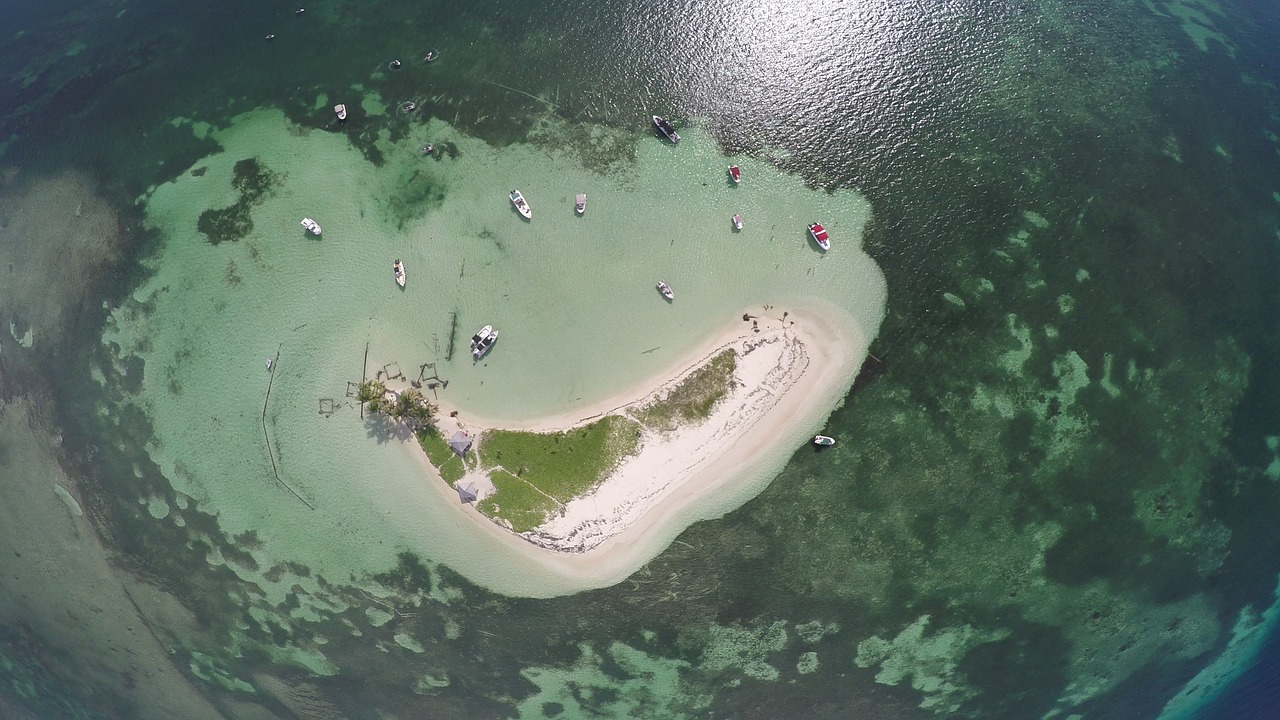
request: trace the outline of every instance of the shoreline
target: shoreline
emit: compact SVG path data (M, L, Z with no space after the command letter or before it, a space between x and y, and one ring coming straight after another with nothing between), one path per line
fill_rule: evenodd
M736 390L703 422L688 432L677 432L621 462L599 487L565 505L566 512L528 533L517 534L479 512L473 504L463 504L414 441L411 451L441 500L460 505L459 517L536 568L527 579L536 585L548 572L573 591L619 582L663 550L692 523L725 515L754 497L770 483L798 448L812 436L845 396L864 360L869 341L865 332L844 312L811 308L799 311L769 307L746 311L761 328L758 333L740 316L649 380L584 406L541 418L506 421L480 417L440 401L437 430L446 437L459 428L473 437L488 429L548 432L568 429L645 402L676 383L725 348L759 340L791 349L786 369L770 378L767 362L775 358L766 352L755 365L734 372L752 372L751 380ZM727 426L736 430L723 446L673 471L671 460L724 439L717 434ZM561 595L566 588L542 588Z

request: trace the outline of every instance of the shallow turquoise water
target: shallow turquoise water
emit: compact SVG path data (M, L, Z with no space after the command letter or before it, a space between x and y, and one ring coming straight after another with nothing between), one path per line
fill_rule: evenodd
M139 2L38 14L4 5L0 212L0 392L8 417L35 402L30 428L62 439L50 445L126 575L153 578L197 619L140 609L173 650L177 671L227 717L416 715L428 707L443 717L952 716L1194 717L1251 654L1238 652L1275 599L1278 451L1274 286L1277 206L1274 11L1248 3L1121 4L541 4L318 6L217 5L184 11ZM451 559L485 548L394 558L414 541L452 537L431 525L396 531L416 501L402 466L375 460L379 439L321 401L341 398L371 344L370 368L395 361L408 374L446 351L454 311L465 333L493 321L505 334L484 367L445 362L450 391L493 413L526 417L642 376L722 316L751 303L803 301L791 288L813 282L854 317L876 316L851 256L815 257L802 235L814 212L861 241L887 282L886 316L857 385L826 425L841 442L833 452L799 451L762 495L721 520L694 525L653 562L617 586L553 600L512 600L471 583ZM0 697L41 717L146 717L129 683L77 684L80 661L112 652L87 635L78 650L55 638L64 590L33 604L5 580ZM251 155L282 177L252 210L254 229L241 239L208 244L192 217L234 202L232 164ZM6 475L47 483L16 434L0 440ZM351 512L316 515L272 479L271 457L286 463L285 482L313 505L330 486ZM390 491L366 498L331 454L359 456L361 472L387 475ZM687 138L678 149L661 144L645 123L654 112L673 117ZM46 524L34 511L9 515L8 537L36 536ZM512 215L504 191L518 184L535 207L531 225ZM282 354L265 417L262 361ZM394 256L406 260L411 284L400 294L387 272ZM653 303L656 275L677 286L677 306ZM54 294L43 270L58 263L77 273ZM747 171L743 187L729 188L722 170L732 157ZM298 217L320 218L325 240L302 237ZM727 223L743 200L753 203L740 236ZM340 129L327 107L341 98L354 116ZM245 445L267 423L271 454ZM573 194L590 193L588 216L572 217ZM441 156L426 160L415 149L443 139Z

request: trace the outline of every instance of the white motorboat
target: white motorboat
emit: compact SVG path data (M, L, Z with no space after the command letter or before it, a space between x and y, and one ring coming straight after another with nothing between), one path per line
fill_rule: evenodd
M674 144L680 143L680 136L669 122L660 116L654 115L652 118L654 124L660 132L670 140Z
M531 209L527 202L518 190L512 189L509 195L511 201L519 213L526 219L531 219Z
M581 193L576 196L575 212L579 215L581 215L585 213L587 197L585 193Z
M808 226L810 236L824 253L830 249L830 242L827 232L821 224L817 223L811 223Z
M656 285L657 289L662 295L665 298L670 301L673 301L674 297L674 293L668 284L664 281L660 280Z
M741 179L741 174L739 166L731 165L728 169L729 174L733 182L736 184L740 183Z
M736 214L732 217L732 221L735 229L739 231L743 229L743 222L741 214Z
M319 236L322 234L322 230L318 223L312 219L305 216L301 221L301 225L314 236Z
M430 50L423 56L423 62L428 63L432 62L437 59L439 53L435 50Z
M347 109L345 105L340 103L335 105L333 109L337 117L340 122L345 122L347 118Z
M835 444L835 439L831 437L823 435L816 435L813 439L813 444L820 447L831 446Z
M471 347L473 351L481 341L493 332L493 328L492 325L486 325L477 332L471 339Z
M402 262L398 258L393 265L394 277L397 284L402 288L404 288L406 283L406 273Z
M472 349L473 360L477 361L484 357L491 348L498 338L499 333L490 326L488 325L473 337L471 351Z

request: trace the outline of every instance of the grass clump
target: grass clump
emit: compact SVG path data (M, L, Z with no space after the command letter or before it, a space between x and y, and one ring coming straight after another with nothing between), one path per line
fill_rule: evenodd
M558 433L538 433L495 430L486 432L478 446L480 465L498 470L492 474L497 491L477 506L483 513L509 521L517 532L530 529L542 523L551 510L594 489L609 475L622 459L635 453L638 447L641 426L633 420L620 416L609 416L585 426Z
M514 532L524 532L534 529L543 523L551 513L559 507L559 503L541 492L528 482L503 470L490 473L490 479L496 491L478 503L477 510L489 517L505 520Z
M467 469L462 459L449 446L446 441L433 426L419 431L416 436L420 445L426 454L430 463L438 470L445 481L452 485L462 478L466 474Z
M701 422L708 418L718 403L726 397L732 388L737 356L736 351L730 347L715 356L711 360L688 375L681 382L650 404L632 411L632 415L650 429L666 432L674 431L683 424Z

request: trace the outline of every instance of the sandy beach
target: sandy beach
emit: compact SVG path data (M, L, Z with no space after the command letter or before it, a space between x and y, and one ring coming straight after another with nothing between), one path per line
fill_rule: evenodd
M623 578L666 547L684 528L696 521L718 517L749 500L770 482L795 449L809 440L852 383L868 346L865 334L839 311L797 310L757 306L726 322L722 332L709 337L657 378L580 409L553 416L512 423L478 417L442 402L438 426L446 437L461 428L473 437L490 428L548 432L567 429L644 404L727 347L738 350L735 387L704 422L668 434L646 430L639 453L624 460L596 490L565 505L562 514L529 533L515 535L478 512L473 505L461 505L459 514L536 564L557 575L579 578L592 586ZM443 500L457 505L458 497L414 445L422 467Z

